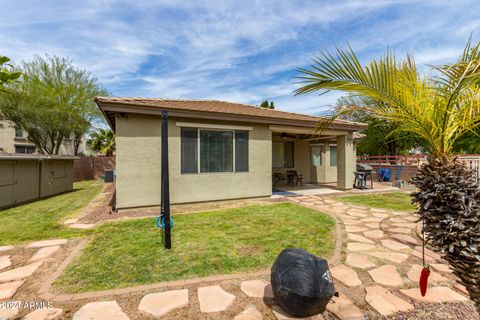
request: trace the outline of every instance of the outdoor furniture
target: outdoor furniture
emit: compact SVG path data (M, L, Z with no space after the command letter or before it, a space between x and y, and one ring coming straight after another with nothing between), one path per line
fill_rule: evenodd
M303 176L302 174L298 174L297 170L286 170L289 183L289 185L293 186L297 186L300 181L301 186L303 186Z
M277 172L272 174L272 179L273 187L276 187L277 184L283 181L288 181L286 176L281 173Z

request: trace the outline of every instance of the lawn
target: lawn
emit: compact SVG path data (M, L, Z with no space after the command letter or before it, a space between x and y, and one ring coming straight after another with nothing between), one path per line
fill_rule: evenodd
M96 229L93 235L93 240L73 262L60 278L54 283L57 288L65 292L78 292L110 289L170 280L191 278L219 274L229 274L257 270L270 267L282 249L290 247L300 247L320 256L329 257L334 249L334 220L328 215L290 203L260 205L198 213L194 213L174 216L173 247L169 252L164 251L159 230L152 219L133 220L106 224Z
M364 206L389 209L401 211L415 211L415 206L411 202L411 197L409 194L401 192L393 192L391 193L369 194L356 195L339 197L335 198L336 200Z
M37 240L45 239L74 237L87 232L64 227L61 223L65 218L70 217L86 206L102 189L102 182L93 180L74 183L74 190L64 194L3 210L0 210L0 245L8 245Z

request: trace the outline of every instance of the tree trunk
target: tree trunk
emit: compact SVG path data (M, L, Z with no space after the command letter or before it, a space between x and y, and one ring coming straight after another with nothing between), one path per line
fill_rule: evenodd
M414 203L418 204L417 212L425 224L424 230L427 242L437 251L441 252L443 258L453 267L453 272L467 289L471 300L475 302L477 310L480 314L480 206L480 189L474 172L468 169L461 163L454 159L444 158L429 158L427 163L422 166L412 180L419 190L412 194Z

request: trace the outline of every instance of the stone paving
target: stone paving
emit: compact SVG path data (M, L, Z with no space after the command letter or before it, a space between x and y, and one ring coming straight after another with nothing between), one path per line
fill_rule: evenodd
M343 229L342 259L336 265L330 265L336 288L340 293L340 297L334 297L327 307L328 318L336 317L340 319L364 319L367 315L387 316L400 311L408 311L414 308L413 302L459 302L468 301L464 287L455 283L455 279L448 266L439 255L429 250L425 252L432 269L427 296L422 298L417 284L421 269L421 246L416 231L415 217L410 213L364 207L337 202L332 198L316 196L301 196L288 199L299 204L332 214L337 217ZM145 292L136 307L136 314L132 315L132 310L124 310L115 297L102 301L94 294L83 294L86 299L90 298L90 302L84 302L69 311L73 320L151 318L160 318L195 305L206 317L221 318L223 313L230 311L237 302L242 301L242 306L231 318L238 320L257 320L269 318L284 319L293 319L278 306L266 303L273 300L273 294L269 282L261 278L245 279L238 284L238 290L232 292L231 285L222 285L230 278L226 276L214 283L204 283L195 288L188 288L186 280L182 285L159 292ZM35 251L24 265L11 265L15 247L11 246L0 247L0 300L15 299L17 293L33 275L69 241L65 239L53 239L33 242L23 247ZM41 309L26 314L24 320L55 320L64 316L65 301L61 308ZM15 319L19 313L18 309L0 309L0 319ZM55 297L59 302L61 297L43 291L42 297ZM308 319L325 319L321 314ZM77 220L71 220L66 224L76 224ZM269 314L264 313L267 306Z

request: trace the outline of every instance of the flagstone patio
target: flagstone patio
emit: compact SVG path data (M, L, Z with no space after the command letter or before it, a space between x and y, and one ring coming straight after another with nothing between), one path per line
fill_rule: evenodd
M19 316L29 319L73 319L77 320L92 319L134 319L167 317L167 319L194 318L200 313L204 319L292 319L274 301L266 270L255 274L216 276L199 279L174 281L160 284L72 295L54 293L46 279L33 297L21 291L37 276L49 277L56 276L81 249L81 244L74 248L67 239L52 239L32 243L22 247L5 246L0 248L5 254L0 257L0 300L10 300L21 299L53 301L54 309L25 310L0 308L0 319L13 319ZM447 265L437 253L427 250L426 255L433 268L426 297L421 297L418 282L422 262L420 242L416 232L415 217L411 213L369 208L337 202L332 198L317 196L288 197L289 200L336 216L345 234L340 239L344 239L340 261L330 266L335 285L340 294L329 303L326 314L314 316L310 319L362 319L366 316L376 318L413 310L418 302L468 302L463 286L459 285ZM21 265L13 264L17 250L30 250L33 254ZM65 251L68 246L71 254L61 265L52 265L53 258Z

